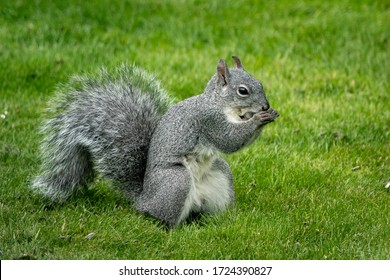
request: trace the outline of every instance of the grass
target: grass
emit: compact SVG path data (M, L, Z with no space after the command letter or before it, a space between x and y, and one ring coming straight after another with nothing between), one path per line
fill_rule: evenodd
M389 157L390 105L390 45L390 4L385 1L209 1L47 1L5 1L0 4L0 168L0 259L313 259L390 259L390 190L384 186L390 181ZM201 92L212 74L220 57L228 59L232 54L239 55L248 72L262 80L271 104L281 115L252 146L227 158L235 177L236 203L229 211L213 216L205 215L174 230L168 232L156 221L138 213L102 179L92 185L86 193L74 196L66 204L50 206L28 189L28 182L38 171L39 128L42 114L58 83L67 81L71 75L95 70L102 66L113 67L124 61L134 62L157 75L167 90L179 100Z

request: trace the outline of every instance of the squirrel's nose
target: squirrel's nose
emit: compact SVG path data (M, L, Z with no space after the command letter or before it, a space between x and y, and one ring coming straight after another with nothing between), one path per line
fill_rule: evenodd
M268 101L266 104L262 105L262 109L263 111L267 111L270 107Z

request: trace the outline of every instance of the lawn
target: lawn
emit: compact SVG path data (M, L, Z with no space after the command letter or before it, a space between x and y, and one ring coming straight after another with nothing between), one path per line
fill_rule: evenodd
M113 1L19 1L4 0L0 5L0 259L390 259L390 112L390 3L386 1L227 1ZM39 129L48 101L53 95L57 85L67 81L74 74L97 71L102 65L112 69L123 62L135 63L158 77L166 89L178 100L200 93L215 70L219 58L225 58L232 65L231 55L240 57L247 71L262 81L271 105L281 114L277 120L266 127L261 137L247 149L226 157L234 173L236 200L234 207L217 215L204 215L173 230L167 230L157 221L136 212L128 202L103 179L97 180L86 192L77 194L64 204L52 205L30 191L27 184L39 170Z

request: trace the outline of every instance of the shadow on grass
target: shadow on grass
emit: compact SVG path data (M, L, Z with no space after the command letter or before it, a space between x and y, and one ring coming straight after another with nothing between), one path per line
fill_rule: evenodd
M35 205L35 209L31 211L44 212L51 212L64 211L70 209L78 210L80 209L84 209L97 215L109 212L112 208L119 209L128 209L135 215L142 215L145 221L154 223L156 227L168 232L175 229L189 226L202 227L206 225L206 220L209 215L205 213L191 213L190 216L177 227L172 227L163 221L159 220L148 214L139 212L134 207L133 202L125 198L121 195L120 191L109 187L105 188L95 186L90 188L83 188L76 191L65 201L60 202L51 200L48 198L36 193L28 193L25 199L29 200L31 205Z
M122 197L117 190L113 189L109 191L96 187L86 188L76 190L66 201L54 201L37 193L28 193L27 197L32 205L40 206L40 210L47 211L60 210L64 208L77 208L81 206L86 208L95 209L99 209L105 210L107 207L107 205L115 205L116 208L132 208L132 202Z

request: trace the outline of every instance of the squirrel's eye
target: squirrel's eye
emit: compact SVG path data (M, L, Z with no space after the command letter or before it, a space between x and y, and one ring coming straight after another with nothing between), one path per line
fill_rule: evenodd
M249 94L249 92L247 88L243 86L240 86L237 91L240 96L248 96Z

